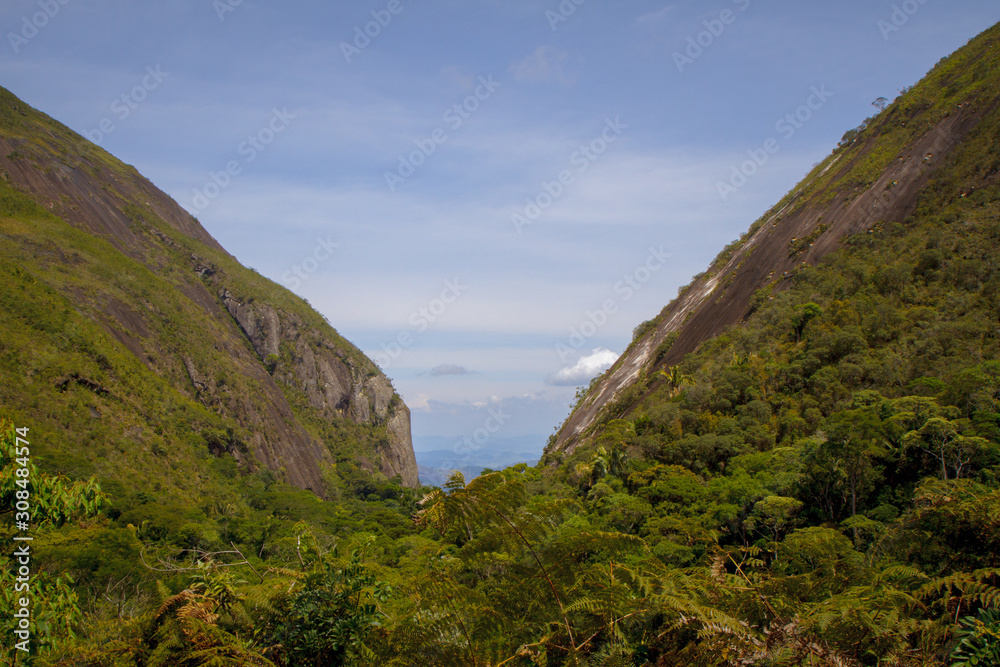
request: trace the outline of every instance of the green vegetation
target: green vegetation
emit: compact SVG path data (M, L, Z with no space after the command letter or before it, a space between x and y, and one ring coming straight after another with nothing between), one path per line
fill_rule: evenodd
M382 445L385 426L326 419L310 411L308 396L286 383L281 386L305 427L332 452L325 499L282 483L280 474L251 459L253 431L209 407L253 398L259 385L247 369L222 364L197 341L220 325L173 288L181 278L120 255L109 243L72 227L0 181L0 234L17 242L0 244L0 400L16 425L31 424L31 472L19 476L14 424L0 422L1 508L15 510L20 478L31 477L34 586L32 654L24 657L8 647L4 658L42 666L346 665L491 667L958 666L995 664L1000 654L1000 147L1000 107L980 108L981 122L932 175L911 217L847 238L840 249L753 295L751 316L670 367L660 364L676 338L665 339L639 381L618 396L582 447L532 468L522 465L467 481L456 473L443 488L417 492L365 471L364 460ZM800 190L836 197L871 182L905 144L959 103L996 98L1000 74L995 27L889 107L810 175ZM102 298L156 310L151 338L191 356L215 389L185 394L174 389L184 367L137 358L102 327ZM137 206L128 215L174 240L162 252L201 253L214 267L207 284L226 274L246 287L242 297L299 309L286 292L189 240ZM257 362L263 377L280 379L295 353L287 346ZM3 571L3 595L10 596L13 562ZM824 169L836 158L852 166L842 173ZM10 544L14 527L5 520L0 537ZM42 251L52 238L63 239L55 251ZM798 200L790 194L769 216ZM810 236L787 251L808 248Z
M216 340L226 340L221 324L187 297L175 275L156 275L144 264L128 259L108 242L76 229L39 207L31 198L0 181L0 232L17 241L0 246L0 333L0 399L11 417L28 417L46 445L36 461L44 470L77 478L98 474L103 479L117 480L132 492L140 480L149 480L161 500L184 502L193 495L222 493L231 474L203 477L194 473L212 460L213 432L228 430L232 446L246 454L250 433L220 408L236 399L248 402L255 412L266 413L259 380L231 362L230 355L198 343L208 334ZM325 420L326 433L314 427L314 435L329 444L334 457L376 459L376 449L385 438L385 427ZM99 323L117 324L106 307L110 302L152 313L140 321L147 330L144 343L155 342L142 362ZM180 357L186 357L208 380L207 396L184 395L175 388L192 383ZM284 387L302 422L319 424L306 401L290 386ZM60 248L68 263L53 261L38 249L55 238L63 239ZM315 313L313 326L330 329ZM330 494L345 484L333 479ZM247 293L253 294L255 281L248 281ZM352 345L350 353L364 359ZM365 359L362 368L375 368Z
M49 203L14 186L15 178L0 171L0 415L31 429L30 463L20 467L8 449L9 422L2 422L1 536L9 546L17 494L32 493L32 656L25 656L4 641L3 662L66 650L79 657L83 638L99 638L92 651L114 656L126 619L144 619L172 596L182 594L200 554L249 554L217 566L262 570L294 553L302 520L326 546L366 533L379 548L415 531L409 518L416 510L417 492L376 472L389 438L384 420L357 423L346 416L321 414L295 381L295 365L303 350L283 343L279 355L261 357L216 299L224 288L243 305L265 304L294 326L301 342L331 351L362 381L378 374L377 368L299 298L241 265L223 251L189 237L158 216L154 190L142 191L142 179L135 171L0 89L0 135L20 146L7 158L48 173L53 163L76 170L85 188L97 183L130 225L118 234L94 234L72 217L77 209L67 197ZM290 486L280 458L268 469L254 454L266 443L289 437L278 432L291 424L328 451L314 493ZM189 628L166 613L122 642L145 645L143 654L126 653L142 663L175 664L173 642L186 639ZM3 608L13 610L15 560L5 560L2 575ZM267 393L288 402L288 414L275 414ZM17 469L31 479L31 489L15 488ZM12 617L0 620L8 638ZM171 607L183 617L194 607ZM401 407L394 397L388 416Z

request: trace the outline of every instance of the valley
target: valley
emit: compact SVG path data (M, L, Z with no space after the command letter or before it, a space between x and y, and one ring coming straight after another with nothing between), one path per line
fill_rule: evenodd
M132 167L0 88L0 533L7 559L0 576L4 665L113 667L359 665L484 667L881 666L959 667L998 664L1000 644L1000 23L974 38L853 131L654 317L636 327L631 343L614 364L579 390L570 414L552 435L506 435L502 403L480 405L489 418L467 436L412 436L413 411L389 378L407 342L368 357L305 299L239 262L189 213ZM650 246L645 264L614 290L627 301L668 261L663 246ZM454 280L408 325L423 333L468 286ZM465 366L437 362L440 374L472 375ZM316 247L334 255L329 235Z

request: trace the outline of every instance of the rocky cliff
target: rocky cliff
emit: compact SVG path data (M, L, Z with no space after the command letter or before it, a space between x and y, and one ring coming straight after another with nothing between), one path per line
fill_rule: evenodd
M340 463L417 486L417 468L410 439L410 413L380 370L298 297L240 265L195 219L133 169L0 88L0 231L13 274L3 276L9 300L16 301L18 289L30 296L44 291L67 316L34 340L65 351L62 360L37 368L35 384L16 383L2 396L9 407L58 429L45 414L38 396L69 377L85 380L62 385L76 390L90 383L106 390L89 408L110 438L156 439L159 450L179 453L183 448L169 441L193 430L202 435L193 439L216 455L233 455L246 469L269 468L290 484L325 495ZM5 345L9 370L30 366L38 351L12 337ZM99 457L84 469L112 465ZM70 421L63 428L86 431L85 425ZM190 406L191 401L207 410L210 416ZM178 411L191 415L176 422Z
M780 202L756 222L743 237L726 248L707 271L697 276L656 318L639 328L640 334L610 370L597 380L566 420L547 451L570 453L587 440L612 405L616 414L627 414L633 402L659 385L658 371L674 365L709 339L744 321L761 302L786 287L799 269L819 263L825 255L838 249L845 238L866 232L881 224L902 223L914 212L920 196L947 164L953 151L967 141L990 142L996 138L976 134L981 121L1000 104L994 66L998 56L999 28L992 28L935 69L924 80L859 129L847 133L840 146Z

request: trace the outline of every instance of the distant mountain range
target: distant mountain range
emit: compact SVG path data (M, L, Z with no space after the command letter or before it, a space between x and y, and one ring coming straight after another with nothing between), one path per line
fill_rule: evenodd
M432 436L415 437L413 441L421 484L441 486L454 470L458 470L469 480L481 474L484 469L498 470L520 463L535 465L539 460L547 440L545 435L527 435L491 440L478 449L470 448L460 437Z

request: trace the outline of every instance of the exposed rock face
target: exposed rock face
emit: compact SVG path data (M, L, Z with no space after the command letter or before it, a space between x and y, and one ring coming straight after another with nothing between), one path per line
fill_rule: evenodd
M787 204L775 212L719 267L693 281L661 315L657 327L635 342L596 384L564 423L548 451L572 453L585 439L589 428L595 424L602 410L631 386L656 362L660 367L675 364L702 343L745 319L751 311L751 299L756 291L768 287L779 290L784 280L800 265L812 265L837 248L844 237L867 231L880 222L902 222L916 207L918 195L935 170L978 123L984 110L964 105L902 151L874 184L862 191L830 193L823 189L802 200L800 193L811 184L806 180ZM835 159L826 169L838 171L831 183L848 173L854 164L839 164ZM672 334L677 338L657 361L657 350ZM800 239L810 239L800 248L792 245Z
M323 471L338 443L322 443L306 428L303 417L350 421L386 428L388 436L370 463L389 478L399 474L406 485L417 487L417 466L411 444L409 412L387 378L352 345L338 336L306 303L237 264L195 218L139 174L67 128L43 116L0 87L0 178L34 198L38 204L82 232L108 242L118 253L103 270L115 271L133 262L168 280L162 283L182 296L180 307L165 313L157 294L65 287L64 295L171 388L235 423L246 442L208 443L213 453L227 452L248 465L260 464L273 470L291 484L324 495ZM37 250L49 261L69 266L79 260L55 238L50 247ZM239 390L233 389L227 377L239 377ZM295 392L305 394L308 405L300 405ZM252 293L275 296L254 299Z
M389 436L389 449L380 453L379 470L389 478L399 474L407 486L418 486L416 461L412 447L409 411L396 394L389 380L369 363L366 368L359 368L353 359L324 340L319 331L306 329L300 320L293 315L279 313L268 304L258 305L241 303L225 288L220 291L220 301L236 321L264 364L274 363L274 376L304 392L311 406L328 418L347 418L357 423L386 424ZM295 350L288 363L281 359L282 343L286 343Z

